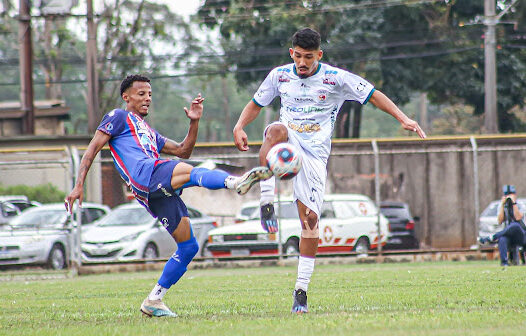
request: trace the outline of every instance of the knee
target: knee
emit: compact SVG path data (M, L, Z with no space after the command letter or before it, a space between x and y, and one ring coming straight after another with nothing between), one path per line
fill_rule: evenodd
M188 264L190 263L197 253L199 249L199 246L195 237L193 237L189 240L178 244L178 249L176 253L176 255L180 258L181 262L181 263Z
M285 142L288 138L288 132L285 126L281 125L270 125L265 133L265 141L269 141L273 143Z
M306 219L302 226L302 237L305 238L319 238L319 229L318 224L319 222L318 217L316 213L312 211L310 211L310 213L306 215Z

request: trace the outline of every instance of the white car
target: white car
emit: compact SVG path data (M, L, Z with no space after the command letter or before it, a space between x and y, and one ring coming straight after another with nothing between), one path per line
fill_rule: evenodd
M0 265L42 264L51 269L65 269L69 258L71 237L75 232L76 222L75 224L76 211L73 216L68 215L62 202L53 204L48 204L24 210L21 214L11 220L8 225L3 227L0 231ZM96 220L110 211L108 206L84 202L81 212L83 230Z
M137 202L118 206L88 230L83 231L81 248L83 261L88 262L129 261L131 260L169 258L175 251L177 247L175 241L157 219L153 218L151 214ZM192 229L200 247L198 255L204 251L203 246L207 243L208 231L218 226L215 219L187 206Z
M479 231L479 237L488 237L504 228L504 223L498 224L497 215L498 207L502 200L494 200L483 210L479 217L479 221L478 225ZM521 208L526 208L526 198L518 198L517 201L518 203L522 203Z
M325 196L319 226L320 235L318 253L325 253L349 252L354 251L361 253L377 248L379 242L384 246L389 235L388 226L388 221L382 214L378 215L377 208L367 196L355 194L329 194ZM229 257L277 254L278 246L277 234L265 232L262 228L259 219L214 229L209 232L208 249L214 257ZM275 202L275 210L280 216L280 222L281 241L284 254L290 255L299 253L299 241L301 229L296 205L290 197L281 199L281 208ZM381 235L379 237L377 225L378 217L380 218Z

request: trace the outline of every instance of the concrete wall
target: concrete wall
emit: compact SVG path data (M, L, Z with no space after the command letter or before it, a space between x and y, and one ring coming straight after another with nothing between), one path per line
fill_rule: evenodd
M423 141L412 138L378 140L380 167L380 200L396 200L408 202L413 214L421 218L416 227L417 233L423 244L432 247L466 247L475 244L478 230L476 223L478 214L493 200L500 198L502 184L516 184L519 195L526 196L526 172L519 168L526 158L526 134L516 134L511 136L479 136L475 138L478 146L478 158L479 212L476 211L475 197L473 148L468 137L433 138ZM375 201L375 184L374 157L370 139L334 141L328 171L327 193L359 193L367 195ZM235 215L243 202L259 199L259 188L255 187L243 198L228 190L210 191L198 187L184 190L182 197L190 205L212 215ZM221 169L237 175L258 164L259 143L251 144L250 152L239 153L232 144L198 144L192 156L193 160L199 161L212 157ZM125 200L126 188L108 160L108 152L102 154L102 163L93 167L87 182L87 200L103 202L112 206ZM66 169L39 165L29 168L22 166L0 166L0 183L7 185L25 183L33 184L50 182L67 191L71 177ZM37 155L27 152L27 148L39 148L67 143L78 146L82 150L89 143L90 138L74 137L57 138L50 137L37 140L25 139L0 139L0 162L41 158L49 158L50 153ZM287 182L282 185L283 194L291 194L291 183ZM64 154L57 151L55 156L65 158Z

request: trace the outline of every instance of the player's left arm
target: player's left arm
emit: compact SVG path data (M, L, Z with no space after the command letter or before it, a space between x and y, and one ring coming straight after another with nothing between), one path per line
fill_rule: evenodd
M190 120L190 125L186 136L184 140L179 143L171 139L167 139L164 145L161 150L161 153L172 155L182 158L187 159L189 158L194 148L197 139L199 122L203 112L203 104L204 98L199 94L192 102L190 109L184 108L185 113Z
M380 90L375 90L368 101L383 111L391 115L399 121L402 127L406 130L412 131L417 133L421 138L425 138L426 136L425 132L424 132L416 121L411 119L396 106L396 104L384 94Z

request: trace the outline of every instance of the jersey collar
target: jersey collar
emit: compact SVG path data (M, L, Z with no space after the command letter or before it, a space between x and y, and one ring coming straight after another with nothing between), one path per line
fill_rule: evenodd
M310 76L306 78L308 78L314 76L320 71L322 63L320 62L319 61L318 67L315 72ZM299 77L296 70L295 64L293 62L293 73L297 76Z

